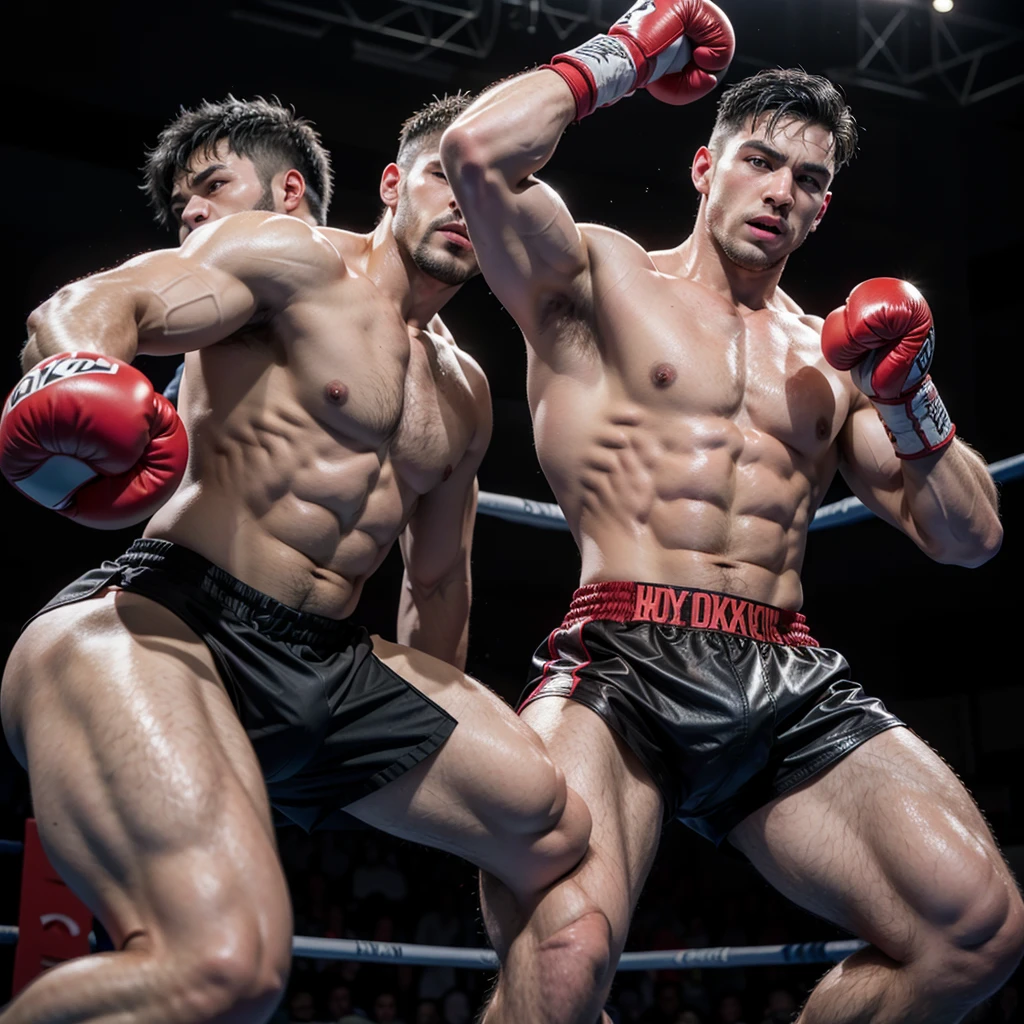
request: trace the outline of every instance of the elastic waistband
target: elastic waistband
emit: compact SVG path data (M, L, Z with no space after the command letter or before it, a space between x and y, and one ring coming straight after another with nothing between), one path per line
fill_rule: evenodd
M127 587L146 570L154 570L169 577L173 581L195 587L235 614L239 619L269 638L300 644L312 644L336 639L353 627L349 620L339 620L301 611L286 605L246 584L192 550L165 540L153 538L141 538L134 541L125 553L115 560L123 569L122 579Z
M796 646L820 646L809 632L804 615L724 593L665 585L618 581L612 581L586 585L576 590L562 626L564 630L588 620L605 620L623 623L644 621L665 625L714 630L763 641Z

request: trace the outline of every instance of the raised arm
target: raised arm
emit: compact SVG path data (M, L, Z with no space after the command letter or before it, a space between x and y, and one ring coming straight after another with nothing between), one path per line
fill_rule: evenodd
M734 44L731 28L723 13L707 0L639 0L609 31L568 52L555 56L549 65L491 89L483 95L444 133L440 155L488 283L528 335L543 327L548 310L583 300L588 293L588 257L583 237L558 194L533 176L549 161L565 128L572 122L644 86L668 103L685 103L701 97L717 83L712 71L722 71L731 60Z
M476 427L467 451L447 479L422 497L400 540L405 567L398 619L398 642L436 656L464 670L466 662L471 591L470 556L475 523L477 492L476 473L490 440L492 420L490 396L485 376L475 361L460 352L460 361L473 392Z
M1002 538L995 486L981 457L954 436L955 428L928 373L935 341L931 314L921 294L908 283L882 277L857 286L844 306L832 313L824 325L822 344L827 360L839 369L849 369L857 391L840 438L840 470L856 495L875 512L907 534L928 556L941 562L977 567L998 552Z
M441 160L466 223L483 273L495 294L528 334L534 333L548 304L573 298L586 285L587 259L582 235L558 193L533 176L549 161L565 128L575 117L576 105L569 87L559 75L545 68L493 88L473 104L442 136Z
M85 350L130 362L137 353L174 354L198 349L225 339L255 317L272 314L286 305L299 292L338 272L340 258L335 249L310 227L296 218L248 211L230 216L190 235L180 248L146 253L115 268L66 285L33 312L28 319L28 341L22 353L22 367L26 371L43 359L62 352Z

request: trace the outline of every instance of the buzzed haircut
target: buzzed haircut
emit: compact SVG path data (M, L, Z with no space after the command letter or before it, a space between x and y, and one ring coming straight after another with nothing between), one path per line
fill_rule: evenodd
M765 114L770 114L766 127L766 135L770 138L782 120L791 118L826 128L833 135L832 154L836 172L851 160L857 148L858 134L856 122L841 92L826 78L795 69L766 69L725 89L719 100L716 120L709 147L713 149L724 138L744 128L748 121L755 123Z
M452 96L436 97L429 103L413 114L403 123L400 134L396 163L402 171L406 171L414 161L428 140L439 135L455 121L471 103L473 97L470 93L461 91Z
M239 100L230 94L217 104L205 101L193 110L184 109L160 134L156 146L146 153L143 188L161 226L171 227L174 221L170 206L175 177L187 171L194 154L211 154L221 140L226 140L230 151L253 162L264 188L268 188L274 175L284 170L297 169L306 182L305 198L312 215L320 225L325 224L333 186L330 156L310 123L276 101L263 99Z

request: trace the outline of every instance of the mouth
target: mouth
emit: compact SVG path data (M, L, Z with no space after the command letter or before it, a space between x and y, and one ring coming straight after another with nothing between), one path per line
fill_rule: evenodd
M762 239L771 238L781 236L784 232L783 223L781 219L767 216L763 216L746 221L755 237Z
M465 225L457 221L452 221L442 225L436 229L448 241L461 248L472 249L472 244L469 238Z

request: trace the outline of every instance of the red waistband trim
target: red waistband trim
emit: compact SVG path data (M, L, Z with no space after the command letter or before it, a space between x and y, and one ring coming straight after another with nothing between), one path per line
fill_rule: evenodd
M577 589L561 629L566 629L588 620L608 620L622 623L644 621L666 625L715 630L763 641L789 645L819 647L818 643L810 634L804 615L723 593L657 584L611 581L587 585Z

